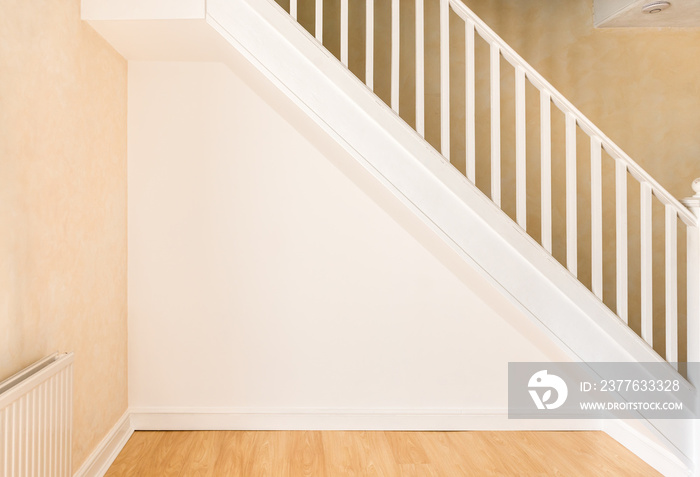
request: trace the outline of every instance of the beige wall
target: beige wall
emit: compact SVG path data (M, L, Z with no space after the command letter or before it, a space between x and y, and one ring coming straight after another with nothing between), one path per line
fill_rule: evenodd
M75 352L74 465L76 469L127 408L126 348L126 127L127 63L86 24L80 21L80 0L27 1L3 0L0 21L0 225L0 380L55 350Z

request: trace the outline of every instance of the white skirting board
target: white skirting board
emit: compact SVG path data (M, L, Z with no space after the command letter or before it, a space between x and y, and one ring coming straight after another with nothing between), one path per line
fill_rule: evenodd
M107 471L134 432L134 428L131 424L130 413L128 409L98 445L76 472L73 477L102 477Z
M507 431L528 430L603 431L665 476L687 476L691 474L687 467L668 451L624 421L608 420L508 420L507 410L407 409L396 410L382 409L277 409L221 408L131 408L124 414L76 473L74 477L102 477L106 472L135 430L428 430L486 430Z
M433 409L264 409L232 408L228 409L214 408L131 408L132 424L136 430L415 430L419 431L446 430L601 430L601 422L596 420L509 420L505 409L487 410Z

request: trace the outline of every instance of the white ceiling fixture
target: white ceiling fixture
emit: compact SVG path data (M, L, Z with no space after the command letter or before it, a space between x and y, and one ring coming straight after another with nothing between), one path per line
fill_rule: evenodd
M659 2L654 2L644 5L641 12L648 14L656 14L660 13L665 10L671 6L671 2L661 1L657 1Z

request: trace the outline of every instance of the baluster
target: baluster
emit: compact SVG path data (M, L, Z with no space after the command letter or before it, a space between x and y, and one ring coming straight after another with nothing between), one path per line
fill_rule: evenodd
M365 66L365 84L373 91L373 85L374 73L373 69L374 59L374 0L366 0L366 19L365 24L366 30L366 43Z
M475 26L473 20L469 19L465 23L465 70L466 95L465 99L466 103L466 116L465 120L466 130L466 177L473 183L475 183L476 166L475 131Z
M297 20L297 0L290 0L290 14L294 20Z
M566 226L567 252L567 267L574 276L577 276L577 195L576 156L576 120L572 113L566 112L566 131L565 135L566 147Z
M652 189L650 184L645 182L640 185L640 214L641 268L641 336L649 345L653 346L653 278L652 219Z
M323 43L323 0L315 0L315 38L321 43Z
M665 315L666 339L666 360L671 363L677 368L678 356L678 321L677 266L677 213L675 207L668 203L665 207L665 297L666 311Z
M441 153L449 162L450 158L450 103L449 80L449 0L440 0L440 76L441 82L440 86L441 108Z
M399 113L399 75L400 71L399 67L400 53L400 0L392 0L391 23L391 31L392 35L391 46L391 108L397 113Z
M628 248L627 195L627 166L617 159L616 164L616 291L617 315L626 323L628 323Z
M349 23L349 0L341 0L340 24L341 34L341 62L347 67L349 63L348 55L349 56L348 50L349 34L348 21Z
M592 291L599 299L603 300L603 235L602 224L603 220L602 203L602 189L601 140L597 137L593 136L591 139L591 238L592 252L591 256L592 286Z
M416 63L416 131L423 137L425 137L425 111L424 107L425 99L425 92L424 88L425 74L424 66L425 62L424 47L424 5L423 0L415 0L415 4L416 10L415 14L416 24L416 42L415 46L416 56L415 65Z
M526 78L524 69L518 65L515 72L515 105L516 127L515 133L516 137L516 222L525 230L527 230L527 198L526 185L527 181L526 146Z
M491 110L491 199L496 205L501 206L501 143L500 134L501 130L500 117L500 48L496 43L492 43L490 50L490 88Z
M549 92L544 89L540 91L540 120L541 142L541 224L542 246L551 254L552 252L552 180L551 157L551 100Z

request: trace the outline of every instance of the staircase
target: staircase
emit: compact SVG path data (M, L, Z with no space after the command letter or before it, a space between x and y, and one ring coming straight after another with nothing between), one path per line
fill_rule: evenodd
M328 35L335 44L340 39L338 58L347 68L352 40L364 47L358 66L351 70L372 90L375 86L375 50L390 58L390 65L383 65L391 81L384 102L408 122L422 138L426 138L426 78L432 79L439 91L437 134L432 143L447 162L455 162L471 184L476 185L500 208L508 191L513 189L514 221L551 255L558 239L564 252L559 260L573 276L580 278L580 268L586 267L587 288L624 322L639 321L639 334L650 346L654 347L655 321L665 324L665 342L660 353L671 363L679 362L679 321L685 322L686 308L679 305L679 296L686 296L686 277L678 273L678 229L686 233L697 226L697 218L663 188L557 91L460 1L427 3L439 9L440 43L432 48L425 42L426 4L419 0L415 4L413 31L406 33L401 18L401 1L391 2L391 42L377 47L374 37L377 27L374 19L376 7L373 1L353 3L354 13L364 14L364 38L351 38L349 25L350 5L346 0L340 4L339 25L323 26L328 19L321 1L314 4L314 23L304 26L321 44ZM414 97L413 111L406 115L400 108L404 78L400 75L401 39L411 34L413 45L411 93ZM563 123L565 175L563 190L552 190L553 114ZM614 230L616 267L612 283L604 283L604 239L609 229ZM613 221L603 219L603 168L608 168L614 173L614 190L611 194L615 209ZM629 204L628 182L639 189L640 230L629 230L628 217L634 204ZM502 117L505 84L514 86L514 127L506 125ZM553 233L554 198L564 203L565 233L558 236ZM636 278L641 280L641 289L631 298L629 259L640 259L641 266ZM533 158L527 143L534 140L527 121L539 115L537 157ZM661 236L664 247L663 270L656 271L652 242ZM458 133L464 145L460 158L451 150L455 132L451 125L455 117L462 119ZM454 52L457 47L464 60L462 81L453 85ZM459 30L463 30L464 45L456 45L450 32L451 16L460 18ZM590 172L589 201L581 200L583 181L577 177L583 166ZM506 141L515 145L513 164L505 164L501 148ZM630 257L630 235L641 236L640 257ZM477 93L490 98L490 110L476 114ZM478 43L483 43L489 54L488 64L480 64L475 60ZM488 70L489 91L478 91L476 76L487 76L478 67ZM425 57L439 57L439 72L426 73ZM539 105L537 112L528 109L526 90L534 90ZM490 120L489 136L477 135L477 122ZM477 155L477 142L490 142L490 146L487 158ZM298 2L293 0L284 6L295 21L298 16ZM477 183L477 166L491 176L488 185ZM465 97L463 108L456 112L454 89L458 89ZM657 205L664 210L664 221L653 221L652 211ZM630 298L642 299L637 313L630 317ZM539 190L529 193L527 184L539 173ZM664 286L661 294L654 286L654 272ZM665 305L661 313L655 313L655 297ZM533 194L539 202L539 210L532 212ZM615 297L603 297L609 289ZM511 68L507 73L502 66L504 62ZM586 250L578 244L583 238ZM580 157L583 149L588 157Z
M324 10L324 3L293 0L281 6L268 0L212 0L182 16L166 12L139 18L125 18L118 13L91 13L90 2L84 2L83 15L128 58L157 57L170 35L179 36L184 56L204 54L211 59L228 62L226 48L235 47L465 259L477 268L577 361L665 361L678 370L678 362L700 362L700 236L698 231L699 195L684 205L674 198L520 57L459 0L416 0L408 27L401 14L407 3L341 0L338 15ZM683 469L700 476L696 425L690 422L644 422ZM160 30L159 38L139 45L136 24L141 32ZM438 42L425 25L439 24ZM639 217L639 230L630 230L631 214ZM153 19L177 19L164 29ZM687 386L697 385L700 377L690 375ZM388 13L384 29L377 19ZM565 164L560 178L556 163Z

